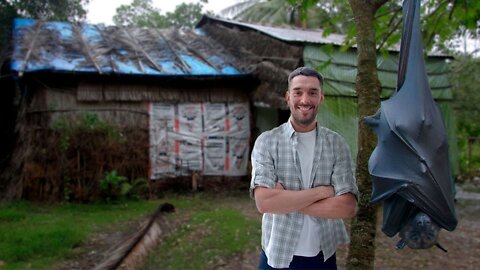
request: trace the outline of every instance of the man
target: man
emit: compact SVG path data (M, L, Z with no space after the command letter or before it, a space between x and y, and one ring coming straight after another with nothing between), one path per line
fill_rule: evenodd
M316 115L324 99L322 76L312 68L300 67L292 72L288 78L288 88L285 97L291 113L289 121L269 131L264 132L257 138L252 153L252 177L250 189L255 199L258 210L263 213L262 228L262 254L259 269L275 269L279 268L300 269L336 269L336 259L335 254L337 245L349 243L349 239L342 218L350 218L355 215L358 192L354 176L354 169L349 148L345 140L338 134L317 124Z

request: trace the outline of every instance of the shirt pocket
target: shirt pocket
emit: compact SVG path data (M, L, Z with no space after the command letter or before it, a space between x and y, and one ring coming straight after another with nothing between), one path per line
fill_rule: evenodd
M334 163L331 161L320 161L320 162L315 172L311 172L314 173L313 185L314 187L324 185L332 185L332 176L334 169Z

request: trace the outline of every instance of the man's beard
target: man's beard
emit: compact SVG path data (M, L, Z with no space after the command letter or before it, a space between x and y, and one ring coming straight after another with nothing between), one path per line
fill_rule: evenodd
M298 113L300 114L300 117L298 117L294 114L292 114L293 119L298 123L304 126L307 126L313 123L316 119L316 114L314 113L310 114L312 115L308 115L304 117L303 117L302 113Z

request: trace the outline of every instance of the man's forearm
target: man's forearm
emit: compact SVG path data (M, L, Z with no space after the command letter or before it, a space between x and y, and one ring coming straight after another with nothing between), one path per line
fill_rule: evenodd
M351 218L355 216L356 212L356 199L354 195L350 193L347 193L342 195L328 198L321 200L315 202L311 204L300 210L302 213L313 216L321 218L333 218L331 219L340 218Z
M291 191L293 190L284 190L278 183L276 189L271 189L263 187L257 187L255 190L255 199L258 210L262 213L271 213L284 214L300 210L320 200L333 196L333 187L329 186L323 186L305 190Z

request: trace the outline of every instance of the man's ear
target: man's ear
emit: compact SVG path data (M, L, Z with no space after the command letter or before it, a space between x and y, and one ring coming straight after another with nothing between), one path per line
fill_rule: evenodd
M323 90L320 94L320 104L323 104L325 97L323 93Z
M285 100L288 104L289 98L289 92L288 88L285 92Z

